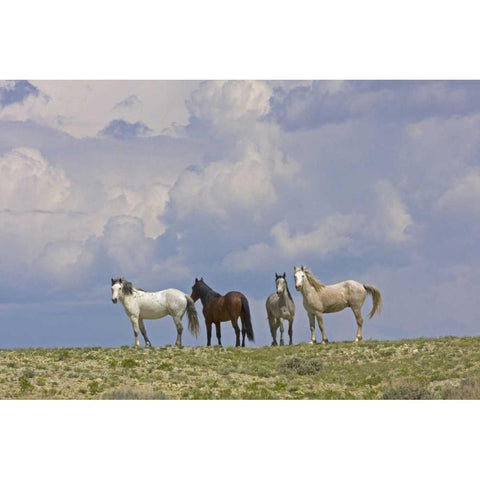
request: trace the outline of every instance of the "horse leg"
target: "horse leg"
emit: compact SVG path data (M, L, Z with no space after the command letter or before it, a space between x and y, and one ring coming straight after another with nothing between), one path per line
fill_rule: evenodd
M181 346L182 336L183 328L182 324L181 317L174 316L176 317L172 317L174 321L177 331L177 337L176 341L175 346Z
M292 345L293 341L292 342L293 336L293 319L289 319L288 322L289 320L288 336L289 334L289 345Z
M311 339L309 343L311 344L315 344L316 343L315 330L315 316L313 313L307 312L307 314L309 319L311 335Z
M355 342L362 340L362 333L363 319L361 313L361 308L362 307L358 308L351 307L352 310L355 316L357 324L357 330L356 337L354 341Z
M238 319L239 318L235 319L232 318L231 322L233 327L235 331L236 338L236 342L235 346L238 347L240 346L240 329L238 326Z
M280 316L278 319L278 322L280 330L280 346L284 346L284 339L283 337L284 333L284 329L283 320Z
M207 346L211 346L212 325L212 322L208 321L206 322L207 336Z
M273 346L277 346L276 336L276 332L277 328L278 328L277 323L275 318L269 316L268 319L270 329L272 337L273 340L271 345Z
M144 338L146 347L151 347L151 343L147 335L146 330L144 324L144 322L142 318L139 318L139 327L142 334Z
M242 311L240 314L242 329L241 328L242 336L242 342L241 346L244 347L245 347L246 326L245 319L245 315Z
M221 341L221 322L219 321L215 323L216 330L216 334L219 346L222 346Z
M136 347L140 347L139 334L139 320L138 316L132 315L130 318L132 325L134 333L135 339L135 345Z
M322 342L324 343L328 343L328 339L325 332L323 320L322 313L316 313L318 325L321 331L322 337Z

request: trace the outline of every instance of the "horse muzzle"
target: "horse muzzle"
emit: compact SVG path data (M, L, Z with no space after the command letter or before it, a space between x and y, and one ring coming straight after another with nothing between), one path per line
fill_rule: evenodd
M112 299L112 301L115 305L117 303L117 299Z
M298 291L302 290L301 289L301 286L299 285L295 285L295 289Z

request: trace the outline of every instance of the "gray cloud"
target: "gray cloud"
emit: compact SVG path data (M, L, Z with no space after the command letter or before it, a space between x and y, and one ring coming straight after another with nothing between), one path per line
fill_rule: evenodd
M123 109L132 109L138 107L142 105L142 103L138 97L139 96L133 95L131 95L119 102L112 108L112 110Z
M24 80L18 80L16 81L9 81L0 83L0 107L5 107L12 104L17 103L22 103L27 97L32 96L38 96L42 93L36 87L29 82Z
M272 101L272 114L286 130L308 129L331 123L341 123L348 120L376 118L396 122L400 121L417 121L436 116L466 115L477 111L480 107L480 96L479 81L348 81L328 82L316 81L307 86L303 85L287 90L280 84Z
M146 125L142 122L138 121L134 123L128 122L124 120L120 119L115 119L110 122L107 126L98 133L98 136L103 137L108 137L118 139L130 138L147 136L153 133L153 130Z

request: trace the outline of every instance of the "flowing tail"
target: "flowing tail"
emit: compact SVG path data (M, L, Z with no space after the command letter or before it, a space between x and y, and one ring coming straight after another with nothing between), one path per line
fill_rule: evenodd
M242 314L243 312L242 319L243 321L245 326L247 337L250 341L254 342L254 338L253 327L252 327L250 311L248 301L246 297L242 295L241 299L242 307Z
M199 324L197 312L195 306L193 299L189 295L185 295L187 302L188 327L189 330L195 338L197 338L199 329Z
M380 292L376 287L368 285L363 285L367 292L367 294L371 295L373 303L373 306L371 311L369 314L369 318L372 318L374 314L378 311L380 312L382 308L382 297Z

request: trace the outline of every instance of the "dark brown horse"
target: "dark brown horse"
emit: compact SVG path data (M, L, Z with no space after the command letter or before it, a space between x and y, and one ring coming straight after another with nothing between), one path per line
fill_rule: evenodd
M199 281L196 277L195 282L192 288L191 298L195 301L200 299L202 303L207 332L207 346L211 345L212 322L215 324L218 343L221 347L221 332L220 323L226 321L231 321L236 335L236 347L240 346L240 330L238 326L238 316L242 321L242 342L241 346L245 347L245 334L250 341L254 342L254 335L252 326L249 306L247 298L240 292L232 291L223 296L216 292L204 282L202 277Z

